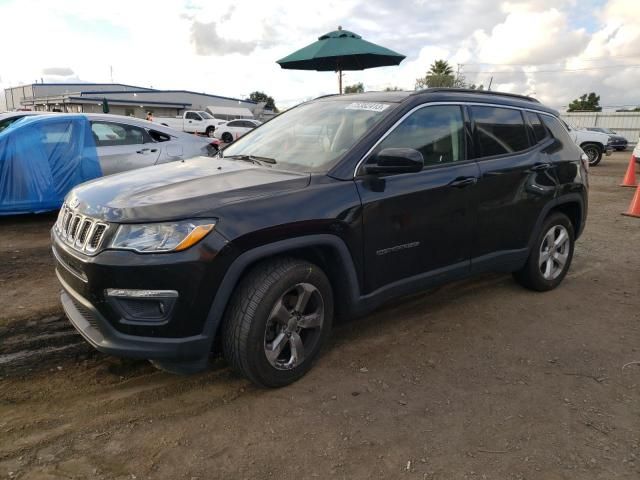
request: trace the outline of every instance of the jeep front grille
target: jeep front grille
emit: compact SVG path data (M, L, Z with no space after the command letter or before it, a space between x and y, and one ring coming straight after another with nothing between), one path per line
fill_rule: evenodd
M99 251L101 247L107 231L109 227L108 223L98 221L90 217L74 212L65 204L61 209L56 222L55 227L56 232L61 240L76 250L89 254L93 254Z

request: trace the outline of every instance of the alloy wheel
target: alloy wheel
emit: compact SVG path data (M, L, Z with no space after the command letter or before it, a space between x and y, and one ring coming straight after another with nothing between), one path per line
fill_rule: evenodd
M554 225L546 233L540 246L539 259L539 266L541 274L545 280L554 280L562 273L568 260L570 251L570 237L566 228L562 225Z
M587 155L589 160L590 165L591 164L597 160L599 152L597 148L593 146L587 146L584 151Z
M279 370L291 370L303 363L305 359L305 353L313 350L320 338L324 320L324 302L322 296L316 287L308 283L298 283L282 295L275 304L267 320L264 341L264 350L267 359L272 366Z

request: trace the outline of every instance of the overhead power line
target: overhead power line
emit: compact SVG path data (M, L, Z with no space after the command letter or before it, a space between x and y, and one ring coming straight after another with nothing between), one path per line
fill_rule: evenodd
M479 65L502 66L529 66L552 65L563 63L561 62L532 63L503 63L505 64L498 63L480 62L474 63L468 62L464 65ZM604 60L614 58L640 58L640 54L635 55L623 55L617 56L613 55L601 57L580 58L581 61L591 61ZM568 57L571 58L576 58L574 57Z
M640 64L632 65L626 65L622 64L620 65L611 65L573 69L538 70L528 71L523 73L564 73L579 72L593 70L609 69L618 68L622 69L627 68L640 68ZM499 70L497 71L464 71L463 74L507 74L520 73L524 71L520 70L511 70L509 71Z

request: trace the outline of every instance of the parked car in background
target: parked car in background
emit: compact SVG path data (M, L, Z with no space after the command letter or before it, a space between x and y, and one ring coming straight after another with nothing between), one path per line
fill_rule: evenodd
M154 117L153 122L181 131L189 133L204 134L210 137L214 137L214 132L217 126L225 123L225 121L214 117L206 111L202 111L186 110L181 116L173 117Z
M640 163L640 137L639 137L632 154L635 157L636 161L636 162Z
M603 155L609 156L613 152L613 148L610 143L610 136L604 133L578 128L570 124L566 120L561 120L568 131L570 136L575 143L582 148L589 158L589 166L595 166L599 164Z
M617 151L623 151L627 149L628 145L628 140L624 137L618 134L614 131L610 129L598 127L588 127L587 130L592 131L603 133L609 135L609 142L613 149Z
M211 155L218 151L210 139L191 135L149 122L130 117L102 114L60 114L31 116L15 122L0 133L0 214L35 213L59 208L67 192L76 185L90 179L143 167L201 156Z
M15 112L8 112L0 114L0 132L1 132L17 121L28 116L37 115L41 115L49 112L25 111L17 111Z
M494 92L428 88L418 92L379 92L324 97L292 108L223 149L215 164L205 159L144 169L83 184L70 192L51 234L57 274L62 286L61 303L73 326L96 348L108 354L151 359L157 367L178 373L206 368L212 349L222 353L234 369L261 386L280 387L301 378L311 367L329 336L334 316L348 318L367 312L394 298L487 271L512 272L521 285L540 292L557 288L569 270L576 240L584 230L588 206L588 159L560 123L557 112L530 98Z
M262 124L260 121L251 119L238 119L229 121L217 127L215 134L215 137L220 139L225 143L230 143L239 138L248 132Z

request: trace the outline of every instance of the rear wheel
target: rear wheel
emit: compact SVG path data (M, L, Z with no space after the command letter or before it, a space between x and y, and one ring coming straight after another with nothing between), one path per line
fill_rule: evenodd
M588 144L584 144L582 147L583 150L588 157L590 166L595 166L599 164L601 160L603 152L601 147L593 142Z
M574 231L572 223L566 215L557 212L550 215L545 221L527 261L523 269L514 273L514 277L519 283L528 288L539 291L547 291L555 288L561 283L569 268L572 260L574 248Z
M283 258L260 264L248 273L237 289L226 312L222 336L224 356L234 369L258 385L268 387L281 387L296 381L310 369L330 331L333 317L333 297L330 284L325 274L314 264L291 258Z
M224 132L222 136L222 138L223 142L228 143L234 142L233 141L233 137L231 133L229 132Z

